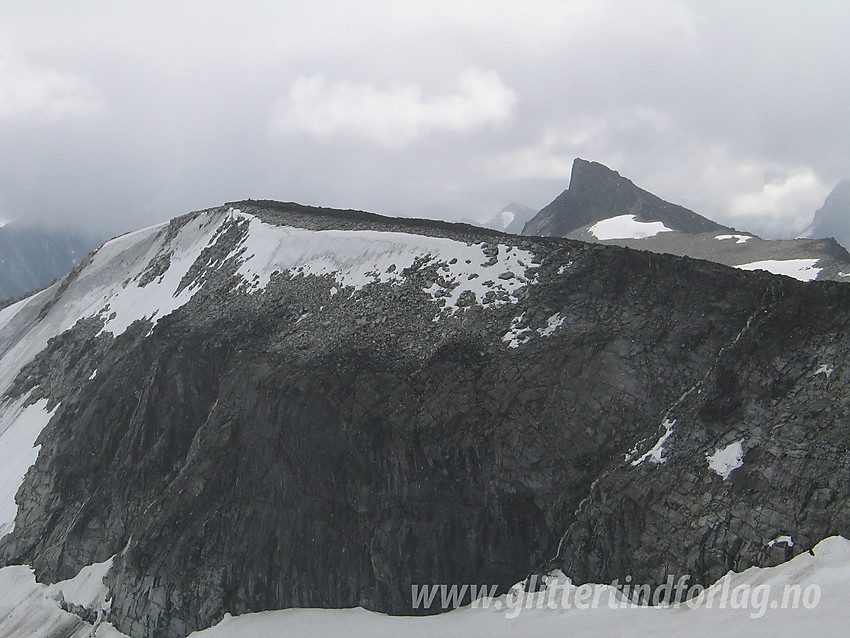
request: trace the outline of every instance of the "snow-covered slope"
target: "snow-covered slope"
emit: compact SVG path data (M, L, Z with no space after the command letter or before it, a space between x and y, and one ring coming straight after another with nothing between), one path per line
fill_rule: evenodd
M620 215L611 217L571 232L566 237L588 241L597 242L709 260L747 270L761 270L805 281L820 279L849 281L842 273L850 272L850 255L832 239L765 240L751 234L733 233L685 233L673 231L659 222L641 222L632 215Z

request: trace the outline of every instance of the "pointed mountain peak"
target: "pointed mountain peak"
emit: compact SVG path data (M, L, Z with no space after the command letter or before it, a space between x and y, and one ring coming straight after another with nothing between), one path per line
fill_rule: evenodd
M668 229L686 233L725 231L730 229L681 206L667 202L637 186L630 180L602 164L578 158L574 161L569 188L543 209L528 223L523 231L524 235L565 236L585 226L616 217L629 216L640 222L661 222Z
M536 210L515 202L511 202L492 218L484 224L485 227L490 228L511 234L521 234L524 226L537 212Z
M573 161L569 190L573 192L579 192L606 186L626 185L636 187L632 181L622 176L616 171L600 163L579 158Z

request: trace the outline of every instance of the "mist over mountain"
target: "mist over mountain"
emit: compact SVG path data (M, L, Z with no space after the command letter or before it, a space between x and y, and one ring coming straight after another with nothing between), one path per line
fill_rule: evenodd
M816 211L811 225L802 233L803 237L819 238L824 237L833 237L845 247L850 247L850 180L842 180L828 195L822 207Z
M30 226L20 222L13 222L0 227L0 300L18 296L46 285L68 273L81 259L102 242L92 234Z
M536 215L537 211L521 204L512 202L492 218L482 225L485 227L512 234L521 234L525 225L530 219Z

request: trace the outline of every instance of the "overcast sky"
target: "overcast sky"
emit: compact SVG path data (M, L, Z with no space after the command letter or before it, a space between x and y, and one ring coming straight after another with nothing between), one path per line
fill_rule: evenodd
M645 188L724 223L772 237L792 235L806 226L832 186L850 174L850 2L605 0L534 2L395 1L89 2L0 0L0 217L88 227L109 235L158 222L182 213L245 198L267 198L409 216L486 219L513 200L540 209L568 186L572 160L578 156L604 163Z

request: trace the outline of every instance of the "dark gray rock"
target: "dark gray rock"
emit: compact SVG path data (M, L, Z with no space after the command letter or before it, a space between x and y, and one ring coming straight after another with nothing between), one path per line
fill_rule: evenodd
M840 288L803 287L795 294L773 288L740 337L723 350L707 375L664 415L677 423L665 447L665 463L633 465L628 459L612 465L594 484L562 542L556 563L580 580L605 581L631 574L637 582L662 583L668 575L691 575L692 581L708 585L729 570L739 571L754 565L770 567L808 549L830 534L847 535L850 525L850 446L846 429L850 419L850 403L845 390L850 374L844 364L848 357L847 318L832 305L844 294ZM738 440L744 449L743 464L724 478L710 468L707 456ZM771 539L791 535L795 546L770 546ZM657 433L638 448L640 452L655 443Z
M108 580L114 600L109 620L134 637L182 636L233 614L294 606L366 608L411 614L411 584L484 583L506 587L547 566L561 566L579 578L605 581L626 573L651 577L685 569L705 580L726 569L780 560L764 543L780 532L796 535L794 554L833 532L850 535L848 457L847 325L850 320L850 287L830 282L809 284L700 261L562 239L509 236L467 226L266 202L242 202L240 208L270 222L315 229L360 228L418 233L486 244L492 257L501 243L532 251L538 264L515 303L486 308L465 299L457 313L434 320L436 304L422 291L440 277L436 267L408 269L401 285L376 284L332 295L330 277L275 275L262 295L237 289L236 260L187 272L186 283L205 283L188 303L152 326L140 320L118 338L98 334L98 321L81 322L58 337L20 374L12 394L46 398L58 410L39 438L40 454L20 490L15 531L0 541L0 564L30 563L42 582L73 577L82 566L117 555ZM664 465L631 467L624 455L651 447L665 418L677 420ZM707 467L704 453L744 438L745 464L724 481ZM215 254L227 255L247 226L236 222L223 229ZM502 338L513 329L526 329L526 340L513 349ZM541 334L556 314L564 321L549 337ZM834 372L814 374L826 362ZM212 252L196 262L215 263ZM154 259L150 278L163 266Z
M661 221L668 228L686 233L721 232L732 230L685 208L665 201L638 187L634 183L602 164L578 158L574 160L569 188L543 209L526 224L522 234L533 236L565 236L585 226L616 216L632 214L641 222Z

